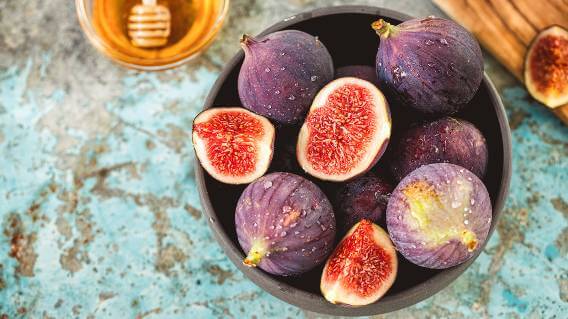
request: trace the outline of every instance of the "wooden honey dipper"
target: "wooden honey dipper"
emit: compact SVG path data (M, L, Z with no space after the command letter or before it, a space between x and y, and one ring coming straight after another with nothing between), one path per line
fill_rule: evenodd
M128 34L133 45L142 48L152 48L164 46L167 42L171 29L171 17L169 9L165 6L157 4L157 0L142 0L142 4L136 5L132 8L128 20Z

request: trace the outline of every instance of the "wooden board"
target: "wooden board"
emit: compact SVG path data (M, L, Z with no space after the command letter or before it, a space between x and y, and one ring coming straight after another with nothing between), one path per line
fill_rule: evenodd
M472 32L480 42L482 46L490 52L511 72L520 80L523 81L523 72L524 58L528 47L532 40L539 32L547 27L556 24L568 29L568 0L548 0L544 1L526 0L434 0L433 2L452 18ZM568 126L568 104L551 110Z

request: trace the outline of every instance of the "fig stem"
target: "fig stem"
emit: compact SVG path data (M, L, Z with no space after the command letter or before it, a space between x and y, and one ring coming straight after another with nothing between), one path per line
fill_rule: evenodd
M395 34L397 30L397 27L387 22L382 19L379 19L371 24L372 29L375 30L378 35L383 38L387 38Z
M260 262L266 255L267 252L265 247L266 246L261 243L257 242L255 242L252 246L248 253L247 257L243 260L243 264L244 264L251 267L256 267Z
M250 45L251 44L256 43L256 40L251 36L247 34L243 34L240 40L241 45L246 46Z

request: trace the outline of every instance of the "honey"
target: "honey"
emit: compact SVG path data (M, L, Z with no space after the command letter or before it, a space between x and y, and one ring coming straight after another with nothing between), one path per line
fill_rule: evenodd
M174 64L201 51L209 44L221 25L220 19L224 18L223 10L226 10L226 1L217 0L93 0L91 22L97 34L104 44L101 49L107 54L123 63L150 67L155 66Z

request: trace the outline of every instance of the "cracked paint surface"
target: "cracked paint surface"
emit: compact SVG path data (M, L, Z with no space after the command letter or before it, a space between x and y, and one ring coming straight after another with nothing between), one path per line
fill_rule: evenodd
M233 0L227 23L209 51L190 65L162 73L140 73L119 68L97 53L85 40L76 21L74 8L69 1L0 0L0 318L216 318L322 318L277 300L250 282L231 264L213 238L201 213L193 172L193 152L190 140L191 123L222 67L239 48L238 39L242 32L256 33L277 20L309 8L352 2L299 0L277 1ZM568 312L568 129L535 102L500 66L487 56L487 71L498 87L506 105L513 134L513 179L505 213L485 250L467 272L442 292L417 305L388 315L395 318L460 317L552 318ZM403 1L359 1L421 15L442 14L429 2Z

